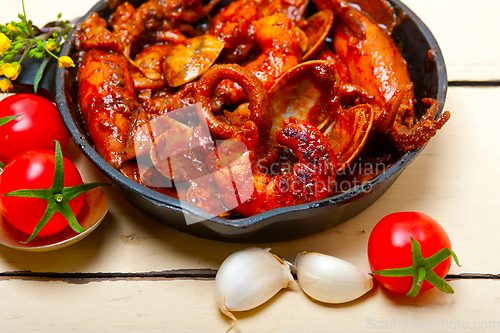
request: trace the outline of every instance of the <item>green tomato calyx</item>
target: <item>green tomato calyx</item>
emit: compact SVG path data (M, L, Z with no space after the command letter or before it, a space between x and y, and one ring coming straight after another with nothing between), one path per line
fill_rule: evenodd
M450 248L444 248L427 258L424 258L421 252L421 248L420 243L410 236L411 238L411 248L413 265L405 268L398 268L373 271L373 274L388 277L402 277L409 276L413 277L412 287L406 295L410 297L415 297L419 292L425 280L438 289L446 293L452 294L455 292L450 285L433 271L435 267L445 260L451 255L458 266L460 266L457 256Z
M69 205L69 201L92 189L102 185L110 185L106 183L97 182L68 187L64 187L64 175L63 156L59 142L55 140L56 145L55 152L55 168L53 184L50 189L21 189L4 194L4 196L8 196L32 198L39 198L47 201L47 207L43 216L36 226L28 240L22 243L26 244L35 238L39 232L49 221L56 212L60 212L68 222L69 226L77 233L83 233L85 230L78 222L74 214Z

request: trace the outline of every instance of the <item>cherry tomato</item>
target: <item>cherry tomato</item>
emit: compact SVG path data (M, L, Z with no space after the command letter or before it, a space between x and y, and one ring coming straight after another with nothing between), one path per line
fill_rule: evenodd
M420 244L421 252L424 259L430 257L439 251L445 248L451 249L451 242L447 234L443 228L436 220L425 214L417 212L399 212L387 216L380 220L371 233L368 242L368 257L371 269L375 272L384 270L409 267L413 265L412 252L412 238ZM374 273L374 276L383 287L398 293L408 293L412 286L413 276L382 276ZM448 255L445 259L436 266L432 271L442 278L448 273L451 265L451 257ZM426 279L421 287L421 291L429 289L433 287Z
M15 156L24 151L35 149L43 149L52 150L53 146L52 141L58 140L64 152L69 142L69 134L63 123L59 113L55 105L46 99L37 95L29 94L16 94L7 97L0 101L0 118L18 115L22 115L1 126L0 127L0 161L6 164Z
M47 201L39 198L30 198L10 196L4 196L4 194L17 190L24 189L47 189L51 187L54 181L55 165L55 152L41 149L37 149L24 152L16 156L6 165L4 170L0 175L0 211L7 221L20 230L29 235L33 233L35 227L42 218L47 207ZM53 216L37 235L40 236L47 236L55 234L61 231L68 226L67 220L63 217L61 213L57 212ZM80 185L83 183L79 172L73 163L65 157L63 157L64 182L63 183L65 187ZM81 195L68 202L68 203L75 216L80 212L85 197Z

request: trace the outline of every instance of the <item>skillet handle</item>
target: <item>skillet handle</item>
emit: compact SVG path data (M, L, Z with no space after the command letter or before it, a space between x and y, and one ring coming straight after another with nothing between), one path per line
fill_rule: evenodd
M21 72L16 80L13 81L13 93L34 93L34 83L37 72L41 64L43 59L29 58L25 58L21 64L22 68ZM42 78L39 83L37 94L55 103L55 75L58 68L58 63L52 56L45 68Z

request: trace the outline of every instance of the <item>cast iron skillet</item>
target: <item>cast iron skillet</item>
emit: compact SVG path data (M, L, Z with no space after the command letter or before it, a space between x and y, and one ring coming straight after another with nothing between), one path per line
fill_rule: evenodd
M375 202L394 182L403 171L417 156L423 148L408 152L376 178L339 195L307 204L276 209L250 217L230 220L212 216L194 205L184 202L182 206L179 200L159 193L132 181L110 165L95 151L79 112L75 69L57 68L57 64L51 63L41 84L41 91L47 95L53 94L63 120L73 139L85 155L112 181L115 188L130 202L142 211L159 221L178 230L201 237L234 242L259 242L276 241L297 238L320 232L346 221L358 214ZM390 0L397 11L401 21L392 35L408 63L411 78L415 85L416 98L420 101L424 97L436 98L440 106L439 115L442 111L447 91L447 76L443 56L433 35L421 20L399 0ZM79 22L83 21L91 12L98 12L101 17L107 18L111 12L106 1L99 1ZM73 31L60 54L74 56L75 52ZM36 69L32 71L31 79L29 70L23 69L24 74L23 79L32 80ZM434 57L429 61L428 50L434 50ZM144 1L132 1L132 5L138 5ZM417 112L423 107L418 103Z

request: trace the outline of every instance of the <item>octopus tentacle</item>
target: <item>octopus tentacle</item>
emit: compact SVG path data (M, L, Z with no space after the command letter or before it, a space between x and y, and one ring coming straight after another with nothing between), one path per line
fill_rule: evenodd
M222 139L227 139L239 131L239 126L231 125L217 119L214 115L211 109L210 97L219 83L226 79L232 80L240 85L248 97L250 103L249 107L250 111L250 120L254 122L259 130L260 142L263 145L269 137L269 133L271 125L270 116L270 103L268 95L262 84L257 77L239 65L232 64L226 65L218 65L214 66L204 74L198 82L194 91L195 101L197 104L197 109L200 119L206 119L208 124L209 129L212 134Z
M429 139L435 135L438 130L442 128L445 123L447 122L451 115L449 111L445 112L436 119L434 119L439 108L439 104L435 99L425 98L421 101L430 105L429 109L427 111L418 122L411 127L408 127L402 123L396 122L393 127L388 131L394 143L399 148L408 151L424 145Z
M412 85L408 85L404 87L397 87L393 95L389 100L386 105L379 108L381 109L377 114L374 121L374 125L375 129L381 133L384 133L390 130L393 126L395 122L398 115L398 111L400 108L405 97L412 88Z

